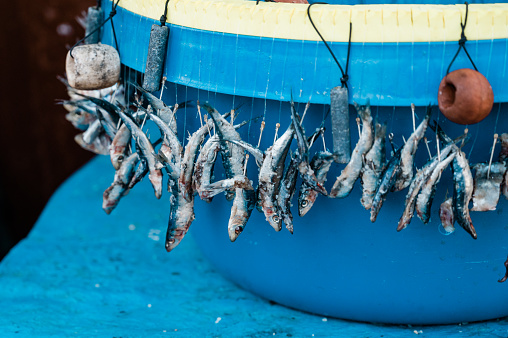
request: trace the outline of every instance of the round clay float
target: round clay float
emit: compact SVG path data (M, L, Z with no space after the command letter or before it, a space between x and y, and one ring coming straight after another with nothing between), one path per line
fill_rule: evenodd
M439 87L438 96L438 101L440 110L447 118L453 122L464 125L468 125L477 123L481 121L489 114L492 109L494 98L492 87L486 78L482 74L475 70L465 68L454 71L446 75L442 80Z

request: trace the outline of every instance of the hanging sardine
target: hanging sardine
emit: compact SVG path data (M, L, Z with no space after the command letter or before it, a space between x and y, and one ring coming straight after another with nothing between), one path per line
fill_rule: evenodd
M320 151L314 155L310 163L311 167L315 173L318 182L323 185L326 180L327 175L330 168L332 164L335 160L335 155L327 151ZM303 181L299 192L298 205L298 210L299 216L303 217L312 207L319 193Z
M440 156L434 156L441 159L429 176L425 180L421 188L421 191L416 200L416 213L425 225L430 221L431 209L436 191L437 185L440 180L442 173L455 157L456 155L457 147L453 144L451 144L444 148ZM453 153L450 153L449 149L453 150Z
M382 124L376 123L375 128L375 139L373 145L364 157L364 164L361 171L361 181L363 190L362 194L361 203L365 209L369 210L372 206L372 201L375 195L378 186L380 182L381 175L386 161L386 152L385 148L386 132L386 124Z
M221 155L223 164L227 178L244 183L243 185L235 183L235 192L233 200L233 205L228 224L228 232L231 242L235 241L246 225L253 209L256 203L256 195L244 169L246 155L244 149L233 141L242 141L236 126L234 126L225 119L228 114L221 116L217 110L205 103L204 107L212 118L216 128L216 132L221 142ZM229 113L233 113L239 108L236 109Z
M258 177L257 201L258 201L257 207L261 209L270 225L277 231L281 231L281 220L277 204L277 194L279 190L284 171L284 165L294 134L294 126L292 122L286 131L275 142L275 143L264 152L246 142L242 141L230 140L230 142L240 146L251 153L261 165Z
M201 149L195 163L193 175L193 181L194 189L198 194L201 199L209 203L216 194L238 187L253 189L250 182L247 177L243 175L223 180L218 182L212 183L213 169L218 154L221 150L221 143L218 134L215 134L207 140ZM237 129L245 124L247 122L242 122L241 124L233 126Z
M148 167L148 163L145 157L140 155L140 159L133 176L129 184L128 189L132 189L137 183L141 182L143 178L147 175L149 171ZM137 152L135 153L141 154L141 152Z
M231 215L228 222L228 231L229 237L231 242L234 242L243 231L248 220L256 204L256 191L237 188L235 191L235 196L233 201L233 205L231 211Z
M98 118L93 122L92 122L85 132L81 135L83 135L82 140L87 144L92 144L97 137L101 134L105 132Z
M194 207L194 193L189 194L190 200L185 199L179 190L177 181L179 177L173 177L171 188L170 207L170 212L166 237L165 247L168 253L177 246L178 246L188 231L191 224L195 218Z
M83 133L75 136L74 140L78 145L84 149L92 152L96 154L105 155L109 155L109 148L111 144L111 139L104 133L99 134L93 141L92 143L88 143L83 140Z
M375 195L372 202L370 221L375 222L383 203L386 198L387 194L391 191L394 184L400 172L400 163L402 147L401 146L394 154L386 166L381 175L381 180Z
M295 153L291 155L291 160L286 169L280 185L279 191L277 195L277 206L283 221L287 228L290 233L293 233L293 217L290 209L291 207L291 201L293 197L296 185L298 175L298 171L299 155Z
M439 214L439 215L443 229L449 234L454 232L455 230L454 225L455 219L454 221L453 199L451 197L447 199L440 205Z
M425 196L425 201L432 200L430 196L435 189L430 188L422 189L428 181L433 182L429 185L434 188L437 182L431 178L433 175L439 176L444 168L452 161L455 155L454 153L450 154L452 150L452 144L448 147L444 148L439 157L437 154L427 162L422 169L418 170L411 183L406 196L406 200L405 209L402 216L399 221L397 231L400 231L405 228L411 222L417 201L417 196ZM430 203L425 203L425 207L430 210Z
M101 125L108 136L112 139L115 137L117 132L116 125L114 125L110 116L104 111L97 107L96 108L96 115Z
M182 108L188 105L190 101L183 102L174 106L168 106L160 99L156 97L135 83L129 83L141 92L144 98L145 98L155 111L158 117L168 125L172 130L174 134L177 134L176 122L176 118L175 113L178 108Z
M330 192L329 196L333 198L343 198L349 195L353 188L355 182L359 176L362 168L364 155L371 149L374 138L373 120L371 114L370 105L368 101L365 106L360 106L355 103L355 107L361 119L363 126L360 137L352 153L350 161L337 178Z
M298 147L298 150L295 154L295 163L302 179L305 182L309 185L314 189L322 194L326 195L327 193L323 186L319 183L309 163L309 146L307 138L306 140L305 132L301 124L302 123L299 116L297 114L295 109L293 100L291 98L291 112L292 122L294 126Z
M103 202L102 207L104 211L109 215L112 211L118 204L121 198L126 195L129 190L129 185L135 172L136 165L139 160L139 156L137 153L133 153L124 161L122 163L120 167L115 174L114 181L111 186L104 191L103 196Z
M161 132L163 136L163 145L167 146L170 149L165 148L162 150L169 150L165 154L169 161L168 161L170 165L174 165L178 169L180 166L182 154L182 147L180 142L174 130L176 130L176 122L173 128L159 116L155 114L149 109L146 112L148 116L157 126Z
M143 156L147 161L149 173L149 179L151 182L154 189L155 195L158 198L160 198L162 194L162 172L157 167L157 161L155 157L155 153L152 145L148 138L145 134L137 125L130 116L129 116L124 112L124 108L118 111L118 112L124 124L126 124L130 131Z
M470 216L469 213L469 203L471 199L473 191L473 179L465 153L459 150L454 158L452 166L454 186L453 200L454 214L455 218L461 227L465 229L474 239L477 239L477 235Z
M131 132L125 124L122 124L118 130L112 142L109 152L112 164L116 171L119 169L125 157L125 154L130 141L131 141Z
M420 124L408 139L404 145L401 154L401 163L400 165L401 169L394 186L392 191L399 191L405 188L410 184L413 177L413 168L414 158L418 145L420 141L423 137L427 128L428 124L432 111L430 106L428 106L426 114L423 121Z
M201 127L189 137L181 163L181 171L179 181L179 190L187 201L191 202L194 191L192 188L192 176L193 174L195 161L197 157L199 149L204 141L205 137L208 133L213 127L213 120L208 120L206 124Z

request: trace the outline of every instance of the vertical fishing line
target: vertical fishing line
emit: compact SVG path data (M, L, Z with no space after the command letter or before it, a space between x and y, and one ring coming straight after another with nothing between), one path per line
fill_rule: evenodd
M184 120L182 136L182 147L185 147L186 133L185 133L187 129L186 130L187 120L187 105L188 107L187 103L184 108ZM185 85L185 102L189 101L188 100L188 87L189 86Z
M301 40L301 52L299 60L300 60L300 88L298 96L301 99L299 100L300 102L302 97L303 91L304 78L303 75L303 66L305 63L304 59L305 55L304 52L305 40Z
M284 98L284 86L285 72L288 54L289 45L289 41L290 40L286 39L286 46L284 55L284 59L282 73L282 78L280 92L279 99L280 103L279 108L279 118L278 120L280 124L281 118L281 104ZM293 95L292 91L292 87L291 90L291 96ZM299 105L298 108L299 110Z
M267 108L267 97L269 86L271 70L272 62L272 58L269 58L269 64L268 68L265 93L264 101L265 99L264 106L263 120L265 120ZM274 45L275 41L275 37L272 37L272 42L271 46L270 55L273 55ZM275 36L275 34L272 35Z
M478 123L474 126L476 127L475 136L468 155L468 158L471 158L471 155L474 149L479 133L479 125ZM468 126L466 126L466 130L468 130ZM464 139L463 142L464 144Z
M253 117L254 103L254 99L255 101L254 95L251 99L251 105L250 118L248 123L247 138L248 142L250 142L252 122Z
M494 129L494 133L498 132L497 125L498 127L498 122L500 114L501 108L501 104L503 103L499 102L498 105L498 110L496 116L495 124Z

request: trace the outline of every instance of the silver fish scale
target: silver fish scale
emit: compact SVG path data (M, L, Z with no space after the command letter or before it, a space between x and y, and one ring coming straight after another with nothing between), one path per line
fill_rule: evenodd
M446 163L447 158L451 151L452 147L450 146L443 149L441 156L435 156L427 162L422 169L417 172L411 183L406 196L405 209L399 223L397 230L399 231L405 228L410 223L413 216L417 201L417 197L423 196L424 201L425 211L430 210L430 206L428 202L433 190L432 188L422 189L429 180L430 177L436 172L440 173L442 171L438 166L443 163L443 170L453 158L452 156ZM429 181L434 182L430 184L431 187L435 187L435 180L431 180Z
M285 132L271 147L267 149L263 163L259 171L259 197L262 209L268 222L277 231L281 230L280 218L278 217L278 211L276 203L276 195L279 189L280 180L281 180L284 167L284 162L288 152L294 133L293 123L291 124ZM277 216L275 220L273 216Z
M256 194L254 190L247 190L239 188L235 188L235 195L228 224L228 232L230 241L234 242L242 231L243 231L250 216L255 206L256 202Z
M144 133L123 111L119 111L119 114L123 122L127 125L131 132L142 153L144 158L146 158L148 164L149 174L149 179L152 184L157 198L160 198L162 193L162 173L160 169L156 169L157 163L154 153L155 154L152 144Z
M416 205L416 211L418 216L425 225L430 221L430 214L433 201L437 185L441 177L441 174L456 156L455 152L451 153L452 150L459 150L453 143L445 147L441 152L439 156L433 156L433 161L437 160L435 167L430 173L430 176L426 177L421 188L421 191L417 198Z
M327 151L320 151L314 155L310 163L312 170L314 170L318 183L323 184L326 180L327 175L330 168L334 160L335 156ZM317 197L318 192L312 189L310 185L304 182L302 182L299 193L298 204L298 208L299 216L304 216L312 207Z
M375 129L375 137L374 144L365 156L365 162L362 168L361 173L362 186L363 188L361 202L365 209L369 210L371 208L373 199L377 189L386 159L385 151L386 129L386 124L381 124L377 123Z
M286 225L286 228L293 234L293 219L290 208L292 199L294 194L296 183L298 175L298 160L295 154L291 159L291 160L284 174L277 198L277 205L281 215L283 221Z
M502 162L495 162L490 165L482 163L477 164L473 167L476 171L474 180L473 206L470 211L487 211L496 209L499 199L501 191L501 184L503 181L504 175L506 171L506 165Z
M461 227L462 227L476 240L477 235L469 214L469 201L471 200L473 189L473 180L469 165L465 155L462 151L459 151L455 157L452 164L454 185L453 204L455 218Z
M359 178L363 163L363 157L372 147L374 136L373 138L374 133L373 122L369 106L360 107L356 104L355 106L362 121L363 128L359 139L351 155L351 159L335 182L330 193L330 197L339 198L343 198L349 195L353 188L355 181Z
M404 145L401 154L401 165L400 163L401 171L398 177L394 186L394 191L399 191L407 187L410 183L413 176L413 168L414 156L418 147L419 142L423 137L426 131L431 114L431 110L427 108L427 113L424 119L408 139Z

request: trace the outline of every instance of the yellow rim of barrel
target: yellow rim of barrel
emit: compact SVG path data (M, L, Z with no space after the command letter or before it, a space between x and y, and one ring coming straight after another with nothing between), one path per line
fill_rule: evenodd
M460 37L460 24L464 19L466 5L399 5L395 4L375 5L315 5L311 9L312 19L326 40L337 42L348 42L349 22L353 23L352 42L370 42L386 43L458 41ZM296 4L261 2L256 6L256 1L234 0L170 0L168 7L168 23L196 29L242 35L283 39L321 41L307 18L307 5ZM508 38L508 4L470 4L467 25L465 32L468 40L487 40ZM158 20L164 10L165 0L122 0L119 5L125 9L142 16Z

